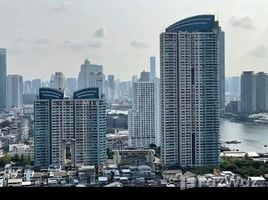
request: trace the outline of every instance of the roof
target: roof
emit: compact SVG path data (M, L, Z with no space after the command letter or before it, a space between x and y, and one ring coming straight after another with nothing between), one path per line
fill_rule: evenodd
M22 183L23 181L21 178L19 179L8 179L8 184L17 183Z
M131 173L131 170L129 169L122 169L122 171L121 169L122 173Z
M26 182L22 182L22 186L30 186L31 185L31 181L24 181Z
M224 151L221 155L221 156L230 157L245 157L246 153L247 152L233 151Z
M197 175L191 172L188 171L184 173L183 176L186 177L193 177Z
M108 181L108 178L106 177L98 177L98 181L103 182Z
M88 166L82 166L77 170L95 170L95 166L91 166L87 165Z
M255 152L248 152L247 155L248 153L248 157L259 157L259 154Z
M214 15L196 15L198 16L193 16L179 21L170 26L166 29L166 32L177 32L181 31L194 32L211 32L215 25L215 19Z
M144 169L151 170L151 167L150 167L146 165L142 165L138 166L138 169Z

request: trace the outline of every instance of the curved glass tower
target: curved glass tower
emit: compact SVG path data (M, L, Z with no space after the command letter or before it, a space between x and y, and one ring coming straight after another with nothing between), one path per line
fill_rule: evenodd
M176 23L168 27L165 32L160 35L160 63L161 67L160 71L161 79L161 129L162 137L161 146L162 164L166 167L174 166L183 167L200 167L217 166L219 162L220 145L219 140L219 133L220 101L222 95L220 91L225 89L220 86L224 84L224 35L217 21L215 21L214 15L200 15L187 18Z

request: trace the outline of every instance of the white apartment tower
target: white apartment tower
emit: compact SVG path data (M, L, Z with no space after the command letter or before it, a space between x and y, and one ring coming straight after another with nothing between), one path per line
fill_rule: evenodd
M130 147L137 148L149 147L151 143L160 146L159 127L160 129L159 122L159 82L147 81L137 81L133 83L132 89L133 93L132 108L128 114L129 140L128 142Z
M160 35L160 64L161 86L161 160L163 167L210 167L217 166L219 162L220 147L219 136L220 122L219 124L220 110L220 77L224 70L220 70L220 62L224 62L223 33L218 23L214 18L214 15L200 15L184 19L168 27L165 32Z

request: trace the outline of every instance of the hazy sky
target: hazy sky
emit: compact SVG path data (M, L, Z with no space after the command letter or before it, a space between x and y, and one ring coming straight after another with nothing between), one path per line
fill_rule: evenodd
M8 74L20 74L24 76L24 80L36 78L48 79L53 72L61 71L67 76L77 77L82 63L87 58L93 63L104 65L104 74L113 74L122 80L130 80L132 75L138 74L144 69L149 71L149 57L153 55L157 57L157 69L159 73L159 35L168 26L181 19L198 14L217 14L221 25L226 35L226 75L240 75L242 70L268 71L268 0L262 0L133 0L0 0L0 47L7 48L8 56Z

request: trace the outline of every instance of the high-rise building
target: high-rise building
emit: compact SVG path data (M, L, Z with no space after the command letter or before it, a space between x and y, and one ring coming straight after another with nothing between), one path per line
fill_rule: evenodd
M109 75L107 76L108 88L108 99L113 99L115 95L115 84L114 75Z
M50 87L56 89L63 91L65 90L65 77L63 73L61 72L54 72L56 73L52 75L51 78L50 83Z
M6 78L7 74L6 63L6 49L0 48L0 111L6 109Z
M151 81L138 81L133 83L133 92L132 109L128 113L129 140L128 142L130 147L137 148L143 147L148 147L152 144L157 144L157 142L159 131L158 129L159 127L157 123L160 121L156 118L160 116L157 112L159 107L159 105L157 97L157 93L159 88L155 82ZM158 144L159 147L159 141Z
M35 100L34 107L34 115L35 119L34 123L35 156L34 163L42 168L46 168L50 165L64 165L68 163L75 165L92 165L99 166L103 165L106 159L106 120L105 107L106 105L104 99L100 97L98 88L88 88L80 90L74 93L72 98L64 98L64 94L62 91L50 88L40 88L39 99Z
M241 112L247 114L256 112L257 110L256 93L257 95L256 84L256 77L253 71L244 71L241 76Z
M23 77L19 75L8 75L7 78L7 108L8 110L12 108L13 107L22 108L23 102Z
M142 71L140 75L140 77L139 81L150 81L150 72Z
M255 76L256 76L256 108L257 112L263 112L268 111L268 77L266 73L262 72L258 72Z
M234 77L230 77L229 82L229 87L230 93L231 95L239 98L240 100L241 84L240 77L238 76L232 76Z
M65 81L65 89L67 96L69 96L73 94L73 91L74 93L77 89L77 79L75 78L66 78Z
M156 58L154 57L150 57L150 81L154 81L156 77Z
M32 82L29 80L25 81L24 80L23 87L23 94L31 94L32 92Z
M41 88L41 79L36 79L32 80L32 93L37 95L39 92L39 88Z
M219 71L219 90L220 112L220 116L223 117L225 112L225 34L223 31L219 31L218 34L218 53Z
M81 65L81 68L78 79L78 89L82 89L92 87L99 87L100 91L100 94L103 94L103 85L104 79L103 70L103 66L101 65L91 64L89 60L87 58L84 63L84 64Z
M219 163L220 145L219 138L219 131L220 125L219 121L220 113L220 73L222 73L220 62L224 53L224 49L222 49L222 32L221 28L213 15L198 15L181 20L167 28L165 32L160 35L160 63L161 85L161 162L164 167L178 166L179 167L200 167L217 166Z

